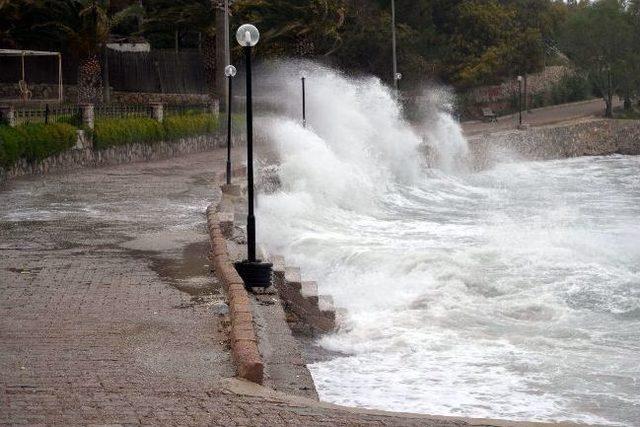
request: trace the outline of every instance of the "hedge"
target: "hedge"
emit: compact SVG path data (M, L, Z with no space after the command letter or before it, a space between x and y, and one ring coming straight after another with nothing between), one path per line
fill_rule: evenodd
M99 148L104 148L112 146L123 145L134 143L152 143L164 139L164 130L162 124L153 119L137 117L129 118L107 119L96 119L94 126L93 137L94 147Z
M165 118L163 123L165 130L167 139L177 139L185 137L210 133L216 130L218 126L218 117L208 114L184 114L186 115L170 116Z
M23 158L33 162L39 161L64 151L74 146L76 139L76 128L68 124L60 123L54 124L26 124L14 128L4 125L0 126L0 165L8 168L15 164L19 159Z
M187 114L166 117L163 124L153 119L140 117L122 118L98 118L95 122L95 127L92 133L95 147L99 148L136 143L152 143L163 140L171 140L210 133L216 130L218 126L218 116L207 114ZM39 161L72 147L76 141L76 128L68 123L56 123L54 124L26 124L14 128L4 125L0 125L0 165L9 168L20 159L24 158L30 161ZM234 128L239 125L238 118L234 117Z
M97 119L93 133L94 146L98 148L135 143L152 143L164 140L171 140L210 133L216 130L218 126L217 117L209 114L187 114L183 115L166 117L162 124L153 119L147 118Z

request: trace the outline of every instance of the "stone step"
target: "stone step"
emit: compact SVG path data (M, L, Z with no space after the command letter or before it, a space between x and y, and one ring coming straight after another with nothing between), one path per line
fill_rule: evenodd
M301 288L301 278L300 269L296 267L285 267L285 278L287 285L298 290Z
M283 256L275 255L277 256L272 256L270 260L273 264L273 271L276 272L285 272L285 261Z
M301 283L301 293L303 297L308 298L312 297L317 299L318 295L318 288L316 282L310 281L306 281Z
M320 311L329 311L333 312L334 310L334 301L332 296L328 295L320 295L318 298L318 307Z

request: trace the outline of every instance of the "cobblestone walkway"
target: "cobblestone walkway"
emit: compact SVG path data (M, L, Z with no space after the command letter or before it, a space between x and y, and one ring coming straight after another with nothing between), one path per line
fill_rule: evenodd
M210 306L222 297L216 283L208 273L204 209L214 199L213 170L222 170L224 150L160 162L120 166L10 182L0 195L0 424L40 423L53 424L140 424L290 425L382 425L451 425L459 422L361 412L272 394L266 389L248 384L250 394L237 387L227 347L226 336Z

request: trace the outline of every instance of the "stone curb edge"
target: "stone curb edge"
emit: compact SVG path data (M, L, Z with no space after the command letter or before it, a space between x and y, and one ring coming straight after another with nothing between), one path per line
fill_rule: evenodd
M211 243L211 250L210 257L216 274L223 285L229 300L229 310L231 322L231 330L230 337L232 354L236 365L237 373L239 377L258 384L262 384L264 377L264 363L258 349L257 336L254 325L250 299L243 281L237 272L229 256L220 216L216 211L217 205L210 205L207 209L206 213L208 229Z

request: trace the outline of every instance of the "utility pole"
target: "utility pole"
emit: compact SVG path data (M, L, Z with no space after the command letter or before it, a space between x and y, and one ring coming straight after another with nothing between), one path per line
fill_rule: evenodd
M394 87L397 93L398 89L398 78L397 63L396 40L396 34L395 11L395 0L391 0L392 16L392 45L393 67L393 75Z
M216 94L219 104L219 108L220 112L226 111L227 105L228 80L224 75L224 68L229 64L226 59L226 51L225 40L229 37L225 35L225 4L220 0L213 0L213 4L215 8L215 80Z

